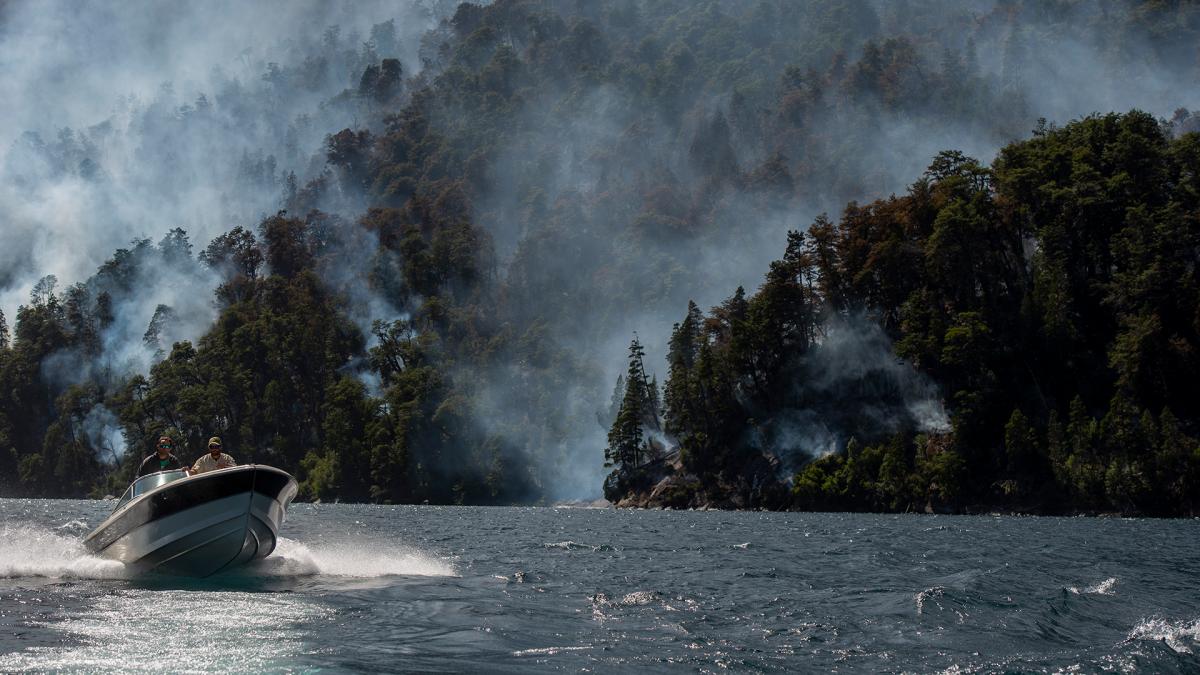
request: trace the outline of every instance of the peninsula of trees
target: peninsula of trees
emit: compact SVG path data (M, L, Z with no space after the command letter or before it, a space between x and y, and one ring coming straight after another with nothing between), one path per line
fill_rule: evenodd
M641 346L634 340L624 391L609 437L608 457L614 468L605 487L609 500L672 507L720 506L873 511L1000 509L1036 512L1109 512L1187 516L1200 506L1200 296L1200 134L1173 137L1151 115L1133 112L1090 117L1059 128L1042 125L1029 140L1007 145L989 168L955 151L940 153L904 196L847 207L838 223L819 217L804 234L792 231L782 258L771 264L761 288L749 296L742 289L706 315L692 303L673 330L661 405L655 384L645 377ZM885 368L869 367L845 388L819 387L830 337L861 312L894 342L894 355L930 378L944 394L949 423L938 429L912 413L892 412L884 426L871 412L884 406L904 410ZM817 411L845 442L834 448L815 448L774 422L799 411ZM789 476L779 469L780 458L798 451L815 455ZM678 440L677 455L668 452L651 430Z

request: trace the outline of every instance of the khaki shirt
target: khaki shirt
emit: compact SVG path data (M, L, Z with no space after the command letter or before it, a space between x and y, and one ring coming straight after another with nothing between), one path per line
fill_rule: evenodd
M218 460L213 459L211 453L206 453L197 460L190 471L194 474L201 473L227 467L235 466L237 464L229 454L221 453Z

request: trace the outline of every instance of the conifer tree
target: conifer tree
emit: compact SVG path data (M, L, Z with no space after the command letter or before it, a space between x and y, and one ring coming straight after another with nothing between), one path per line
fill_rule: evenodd
M689 301L687 312L682 322L675 324L669 344L668 359L668 376L664 395L666 410L666 431L678 437L694 431L698 404L693 396L695 377L694 372L699 349L703 316L696 304Z
M643 437L647 412L652 402L649 393L649 386L644 367L644 349L635 335L630 346L629 359L624 396L619 410L608 435L608 446L605 454L606 466L615 467L618 472L628 471L641 465L643 453Z

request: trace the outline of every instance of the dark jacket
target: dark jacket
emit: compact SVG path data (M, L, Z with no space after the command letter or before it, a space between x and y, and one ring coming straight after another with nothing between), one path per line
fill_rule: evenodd
M183 465L175 455L170 454L164 459L159 458L156 451L144 459L138 471L137 476L139 478L146 475L162 471L183 469Z

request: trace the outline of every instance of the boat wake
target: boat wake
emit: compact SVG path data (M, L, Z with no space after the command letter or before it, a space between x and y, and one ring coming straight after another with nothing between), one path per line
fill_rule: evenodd
M456 576L452 564L413 549L376 543L362 543L346 545L309 545L281 537L273 554L247 567L246 573L268 576L327 576L361 578L370 578L388 576Z
M97 579L123 579L129 576L125 566L119 562L91 556L82 545L78 528L73 521L56 529L30 525L0 525L0 578Z
M274 578L327 576L349 578L371 578L389 576L455 576L453 564L413 549L373 542L335 545L310 545L280 537L273 554L236 572L236 576L269 577ZM85 580L118 580L131 578L132 574L123 563L90 555L81 542L81 532L87 530L74 522L55 528L31 525L0 525L0 579L31 578Z

